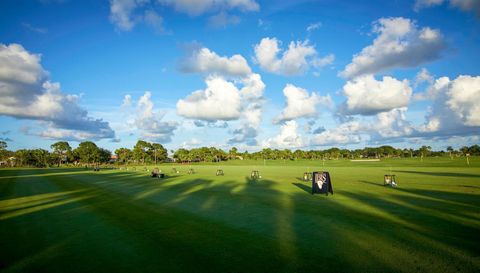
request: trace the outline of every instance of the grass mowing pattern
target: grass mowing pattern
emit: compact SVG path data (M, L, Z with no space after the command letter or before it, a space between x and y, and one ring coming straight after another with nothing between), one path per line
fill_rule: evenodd
M324 162L302 161L234 161L219 165L214 164L192 165L197 174L187 175L188 165L175 165L181 174L171 174L164 180L150 179L147 172L115 170L97 172L80 169L0 169L0 271L5 272L86 272L150 272L154 271L171 272L256 272L260 271L305 272L335 271L348 272L478 272L480 265L480 168L478 158L473 158L469 167L462 159L428 158L421 162L417 159L400 159L372 162L329 161ZM302 181L303 171L330 170L335 194L332 196L310 195L310 184ZM383 175L391 172L397 175L399 188L383 187ZM252 169L258 169L263 178L255 182L248 178ZM214 176L217 168L223 168L225 176ZM161 165L168 174L173 165Z

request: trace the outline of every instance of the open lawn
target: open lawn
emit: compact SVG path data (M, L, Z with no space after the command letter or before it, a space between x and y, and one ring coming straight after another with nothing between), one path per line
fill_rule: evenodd
M103 170L95 173L91 170L67 168L41 169L0 169L0 272L176 272L180 271L199 272L333 272L480 272L480 158L471 158L469 167L464 159L428 158L422 162L418 159L393 159L379 162L319 161L237 161L215 164L191 165L197 172L189 176L186 172L190 165L163 164L158 167L169 175L163 180L150 178L141 166L133 170ZM333 183L334 195L310 195L311 183L301 181L303 171L329 170ZM397 174L399 186L395 188L383 187L383 174ZM263 178L254 182L248 178L252 169L258 169ZM214 176L217 168L224 169L225 176ZM176 167L182 173L173 175L171 168Z

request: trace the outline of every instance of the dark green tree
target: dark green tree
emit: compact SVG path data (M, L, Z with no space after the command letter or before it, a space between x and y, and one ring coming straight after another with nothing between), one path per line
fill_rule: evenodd
M157 143L152 143L151 146L150 152L153 156L155 164L157 164L158 161L162 162L166 160L168 156L168 152L161 144Z
M118 161L126 164L133 158L133 154L131 150L127 148L120 148L115 150L115 153L117 156Z
M142 140L138 140L136 144L133 149L133 153L134 159L138 162L142 162L140 163L145 164L146 160L148 160L149 152L152 148L152 145L148 142Z
M59 166L64 162L68 160L68 155L72 150L68 142L62 141L60 141L55 143L50 146L53 150L53 152L56 156L58 161L58 166Z
M100 151L96 144L90 141L84 141L86 142L81 142L78 147L74 150L78 155L81 162L89 164L98 162L100 158Z

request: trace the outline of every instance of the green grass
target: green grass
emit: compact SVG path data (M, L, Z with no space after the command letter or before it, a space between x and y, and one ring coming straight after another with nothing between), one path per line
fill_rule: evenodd
M98 172L82 169L0 169L0 272L11 272L252 272L478 272L480 268L480 158L471 158L469 167L462 158L427 158L422 162L418 159L393 159L377 162L323 161L233 161L220 164L159 165L170 176L163 180L149 178L146 171L108 170ZM335 195L310 195L310 185L299 178L307 171L328 170L331 174ZM383 174L397 174L399 188L383 187ZM252 182L248 177L252 169L259 169L262 179ZM225 176L215 177L216 168L223 168ZM190 165L198 172L192 175L185 174ZM181 174L170 173L173 166L180 170Z

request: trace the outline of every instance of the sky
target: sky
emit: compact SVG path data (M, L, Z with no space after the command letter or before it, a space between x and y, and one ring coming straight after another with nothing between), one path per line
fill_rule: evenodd
M82 141L90 140L112 151L121 147L132 148L138 139L160 143L171 150L209 146L225 149L236 147L241 151L257 151L263 148L288 149L326 149L332 147L353 149L369 146L390 145L400 148L428 145L437 150L480 143L480 0L349 1L199 0L5 0L0 2L0 140L6 141L9 149L36 148L48 149L55 141L69 141L74 148Z

